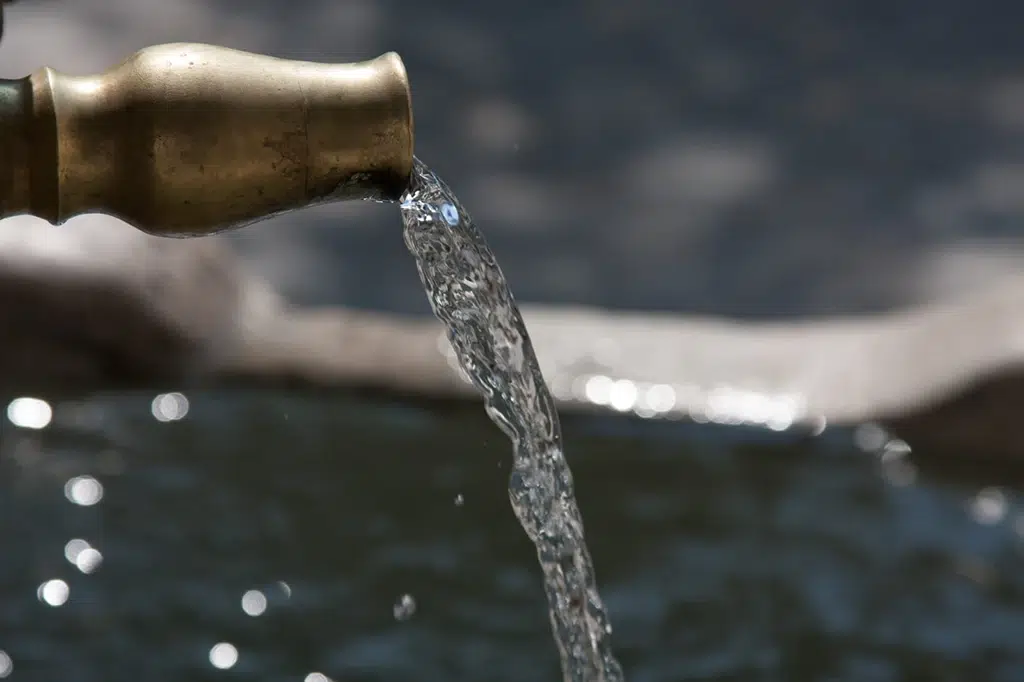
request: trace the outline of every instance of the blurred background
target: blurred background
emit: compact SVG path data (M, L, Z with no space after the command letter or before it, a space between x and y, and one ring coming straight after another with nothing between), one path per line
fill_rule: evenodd
M11 24L0 51L3 76L22 77L44 64L71 73L91 73L111 66L145 45L175 41L207 42L284 57L322 61L359 61L393 49L404 57L413 87L418 154L452 185L486 231L520 300L575 301L618 307L699 311L758 317L886 309L964 291L1023 268L1017 224L1024 210L1024 86L1017 4L911 0L892 3L726 0L715 3L601 0L480 4L455 0L419 3L402 0L76 0L20 0L8 9ZM358 205L331 206L282 217L232 236L253 265L294 299L407 311L427 310L388 206Z
M10 6L0 54L0 77L22 77L44 65L79 75L103 70L146 45L177 41L207 42L294 59L355 62L392 49L402 54L412 82L419 155L449 182L478 220L520 300L770 318L887 310L967 294L1024 271L1024 44L1019 37L1024 8L1012 2L805 0L470 2L463 0L21 0ZM360 400L328 394L208 392L114 396L62 403L11 401L0 434L0 676L18 680L537 680L559 676L533 552L504 497L510 447L476 407ZM643 682L693 680L1024 680L1024 517L1018 476L965 465L920 470L901 444L874 427L812 437L579 416L567 419L567 444L597 568L629 679ZM363 203L319 207L262 223L229 236L247 266L295 302L426 314L425 301L392 206Z

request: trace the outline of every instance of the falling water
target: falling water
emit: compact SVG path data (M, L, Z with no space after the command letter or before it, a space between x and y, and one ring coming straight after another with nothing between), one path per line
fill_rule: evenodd
M536 547L543 574L553 632L561 655L564 680L575 682L614 682L625 679L610 645L611 625L598 591L591 557L585 543L583 521L574 496L572 475L562 449L560 425L554 402L541 374L529 336L512 295L491 250L450 189L417 158L409 188L401 200L405 242L414 257L434 314L444 323L461 367L485 398L488 416L513 441L514 463L509 483L509 494L514 511Z

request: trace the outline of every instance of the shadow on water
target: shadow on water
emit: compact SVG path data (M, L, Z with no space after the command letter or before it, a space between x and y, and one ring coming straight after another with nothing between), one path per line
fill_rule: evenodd
M0 647L13 660L12 680L302 680L316 670L334 680L555 680L559 674L534 552L509 507L506 491L511 456L507 441L475 405L435 406L287 394L193 394L183 419L154 420L150 397L125 397L58 405L47 428L35 431L4 425L0 458ZM844 437L803 439L705 427L575 417L565 421L566 441L600 583L615 626L614 644L630 680L1015 680L1024 678L1024 573L1020 572L1023 523L1019 490L981 488L957 471L925 466L915 479L888 476L876 457L858 450ZM84 540L103 556L83 564L75 538ZM416 610L396 618L395 606L408 593Z

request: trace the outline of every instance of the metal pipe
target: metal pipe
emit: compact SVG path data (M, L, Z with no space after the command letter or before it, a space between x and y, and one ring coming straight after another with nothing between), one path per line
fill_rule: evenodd
M163 236L197 236L240 227L267 217L325 201L372 198L396 199L405 188L413 164L413 125L409 85L402 60L394 53L354 64L322 64L281 59L201 44L172 44L146 48L104 74L74 78L46 67L21 80L0 80L0 218L30 213L57 225L79 214L97 212L113 215L146 232Z

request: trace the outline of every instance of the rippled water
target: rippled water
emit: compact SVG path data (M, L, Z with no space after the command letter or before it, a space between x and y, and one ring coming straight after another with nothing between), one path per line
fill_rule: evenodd
M484 396L488 416L512 441L514 454L508 494L520 523L535 546L541 566L551 622L566 682L616 682L625 678L611 648L611 624L598 591L593 564L585 539L582 515L576 502L572 475L563 451L561 429L555 404L541 371L525 326L511 292L490 248L453 192L417 158L409 187L401 202L406 245L414 257L432 309L447 328L448 337L462 370Z
M473 404L462 407L357 401L338 396L215 392L164 396L128 396L54 405L52 413L24 400L0 419L0 664L11 680L98 682L221 680L368 682L374 680L534 682L559 675L531 549L503 495L509 472L508 445ZM1008 682L1024 679L1024 502L1020 470L981 471L973 460L955 469L860 451L842 433L805 439L750 430L575 416L564 421L594 559L601 568L603 595L616 625L616 652L634 680L892 681L949 680Z

